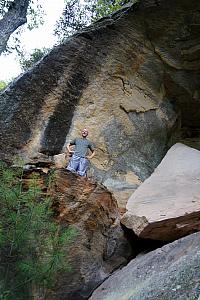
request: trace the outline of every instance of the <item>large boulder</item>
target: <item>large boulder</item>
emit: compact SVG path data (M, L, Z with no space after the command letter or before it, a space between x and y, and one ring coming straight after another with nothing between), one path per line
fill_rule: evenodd
M135 300L155 300L159 299L166 300L195 300L199 299L200 291L200 267L200 253L199 249L200 241L200 233L195 233L191 235L174 242L154 251L142 256L139 256L130 262L127 266L116 272L99 287L95 291L89 299L92 300L120 300L124 299Z
M157 1L149 0L143 0L138 4L130 5L87 28L81 32L71 37L64 43L56 47L33 68L20 77L0 95L0 158L12 160L14 154L21 154L27 161L37 159L40 154L51 156L61 153L70 139L78 135L81 128L86 126L89 130L89 138L96 144L97 154L92 161L90 176L101 182L114 192L121 206L139 185L141 181L147 178L162 159L174 139L194 137L200 124L200 112L199 105L200 57L199 44L200 4L199 0L161 0Z
M173 240L183 236L200 230L200 151L178 143L171 148L154 172L136 191L129 199L127 205L127 211L120 221L127 227L132 229L139 237L167 241Z
M116 201L111 194L106 188L87 179L62 169L55 171L53 178L53 185L49 193L54 198L53 207L55 214L56 220L64 226L72 225L76 230L77 234L75 239L71 245L66 251L68 262L71 268L70 272L63 272L59 274L53 288L46 292L45 299L55 300L62 300L67 299L72 300L83 299L87 299L93 290L115 270L119 267L127 263L132 251L129 243L125 237L119 223L119 214Z

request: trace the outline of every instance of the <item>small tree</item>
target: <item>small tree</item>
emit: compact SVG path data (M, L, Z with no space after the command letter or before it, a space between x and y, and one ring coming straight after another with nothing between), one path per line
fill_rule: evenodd
M6 299L10 300L16 298L23 300L30 299L32 286L46 287L51 285L58 271L69 271L69 266L66 259L66 248L72 240L76 233L73 228L63 228L58 224L53 221L52 202L51 198L45 196L38 184L39 178L34 174L27 187L23 187L23 168L14 169L8 168L5 164L1 163L0 168L0 253L1 257L0 270L0 299Z

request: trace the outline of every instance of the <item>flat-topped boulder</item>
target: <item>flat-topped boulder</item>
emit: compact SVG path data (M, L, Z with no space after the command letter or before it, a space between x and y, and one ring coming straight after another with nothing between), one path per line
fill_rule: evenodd
M200 230L200 151L179 143L172 146L160 164L155 170L153 174L143 183L129 199L127 205L127 211L121 221L126 227L132 229L139 237L167 241L173 240L186 235Z

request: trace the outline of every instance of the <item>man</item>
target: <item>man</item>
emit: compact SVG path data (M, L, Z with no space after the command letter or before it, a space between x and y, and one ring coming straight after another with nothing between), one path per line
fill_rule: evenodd
M88 134L88 130L86 128L82 130L82 138L76 138L70 142L67 146L67 149L70 154L73 154L71 159L66 169L73 172L77 172L80 176L86 176L86 173L89 166L89 159L93 158L95 154L94 146L87 138ZM89 156L88 154L88 149L92 152ZM71 146L75 146L74 150L72 150Z

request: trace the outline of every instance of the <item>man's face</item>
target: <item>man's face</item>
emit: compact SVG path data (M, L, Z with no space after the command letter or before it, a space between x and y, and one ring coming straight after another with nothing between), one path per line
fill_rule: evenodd
M89 132L85 129L83 129L82 132L82 137L87 137L88 133Z

